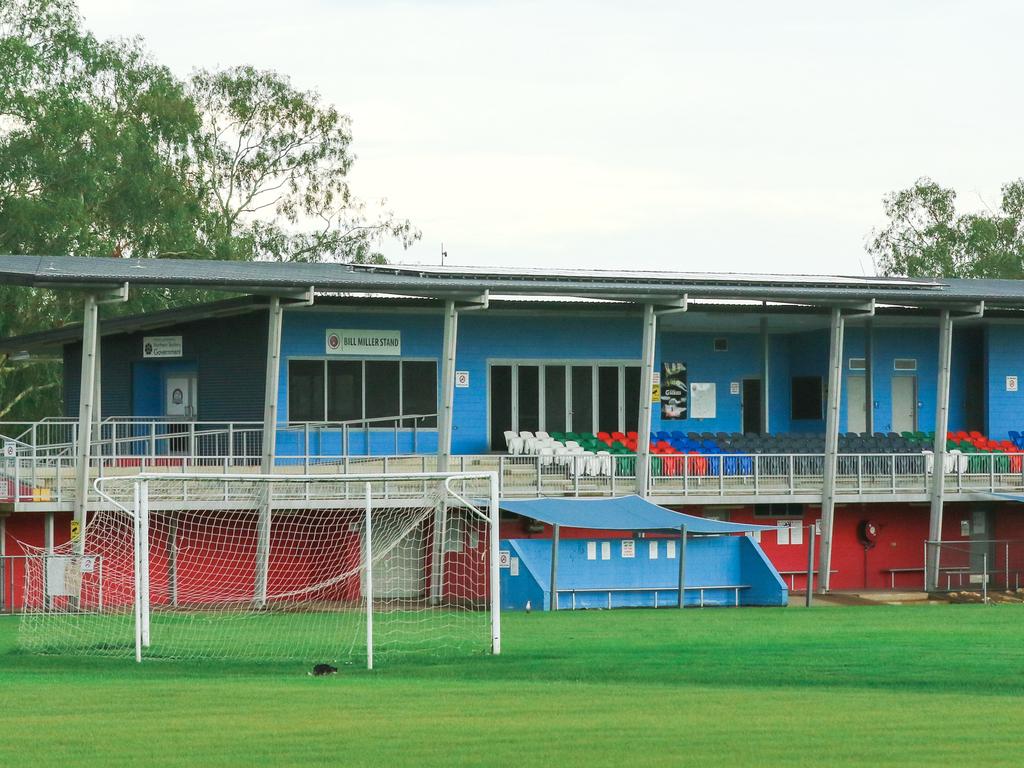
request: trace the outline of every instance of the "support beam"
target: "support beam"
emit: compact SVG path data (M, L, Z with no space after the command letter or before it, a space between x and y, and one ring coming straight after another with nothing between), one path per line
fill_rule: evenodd
M770 339L768 331L768 318L764 317L760 321L761 347L761 399L760 430L761 434L766 435L770 433L769 405L770 346Z
M449 300L445 302L441 381L441 405L438 417L438 472L448 472L451 454L454 396L454 385L457 343L458 310L454 300Z
M178 535L178 515L174 512L166 513L168 523L168 527L166 547L168 555L167 572L167 587L171 606L177 607L179 602L178 557L179 552Z
M830 353L827 391L825 449L823 475L823 488L821 512L821 551L819 559L819 584L822 592L828 592L830 588L829 580L834 520L836 479L838 460L838 436L839 426L843 345L845 321L842 311L838 306L831 309L830 332Z
M680 527L678 561L678 598L677 607L681 609L685 607L685 585L687 533L687 527L685 524Z
M865 431L869 434L874 434L874 394L873 371L873 344L874 327L872 319L867 319L865 326L864 333L865 342L864 346L865 364L865 371L864 375L865 381Z
M267 475L273 471L275 460L280 368L280 354L283 314L280 296L271 296L268 313L268 343L266 359L265 401L262 443L261 472ZM273 502L272 485L267 483L264 497L261 501L256 534L256 559L254 601L258 606L266 606L267 596L271 530L271 518Z
M929 541L939 541L942 537L946 448L946 440L948 429L948 413L953 321L951 313L948 309L943 309L940 317L938 372L936 406L933 472L932 476L929 525ZM937 546L926 547L927 554L926 571L926 590L931 591L937 589L940 563L940 554Z
M549 609L552 611L558 611L558 555L560 535L560 527L557 523L552 526L552 541Z
M652 419L652 396L657 324L657 317L652 304L645 304L643 315L643 336L639 415L638 424L637 456L635 473L636 479L636 493L640 496L646 498L649 490L650 464L650 438Z
M278 404L280 369L280 353L283 313L280 296L271 296L268 314L268 334L265 379L265 401L263 427L261 473L269 473L273 470L276 446L276 429L278 421Z
M77 427L76 462L76 489L73 508L74 519L79 525L79 530L83 532L74 547L75 552L81 556L83 552L84 532L88 499L90 471L91 437L94 418L93 414L96 392L96 360L98 344L98 302L95 294L87 294L85 298L79 396L79 415Z
M448 496L446 492L443 497L436 503L434 513L433 534L431 538L431 547L432 551L430 599L432 605L438 605L442 602L444 578L444 555L449 521L448 516Z

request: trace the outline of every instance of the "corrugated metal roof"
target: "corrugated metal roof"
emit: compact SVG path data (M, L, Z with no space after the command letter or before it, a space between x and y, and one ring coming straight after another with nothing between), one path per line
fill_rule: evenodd
M202 286L242 292L300 290L312 286L324 292L445 297L490 292L505 295L589 296L641 302L655 298L688 294L691 298L730 299L815 303L874 300L885 303L927 306L984 301L1010 306L1024 306L1024 282L1008 280L922 280L906 278L617 271L513 270L502 268L447 268L401 265L364 265L157 259L123 259L62 256L0 256L0 280L12 284L74 288L109 288L125 282L138 285Z

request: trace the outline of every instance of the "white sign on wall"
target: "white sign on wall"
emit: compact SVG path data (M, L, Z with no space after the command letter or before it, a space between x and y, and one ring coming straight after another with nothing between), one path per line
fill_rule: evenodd
M393 330L327 329L325 338L326 354L370 356L396 356L401 355L401 331Z
M506 568L510 567L511 553L507 550L499 550L499 568Z
M635 558L635 541L631 539L621 541L621 554L622 558Z
M183 351L182 336L152 336L144 337L143 342L143 358L181 358Z
M17 444L12 441L5 441L3 445L3 456L6 458L16 458L17 454Z
M740 382L730 382L730 395L740 395Z
M1006 392L1014 392L1018 391L1018 378L1015 374L1010 376L1006 376L1005 382Z
M716 383L707 383L691 382L690 387L690 418L699 419L712 419L716 417Z
M470 384L470 375L468 371L456 371L455 376L455 388L468 388Z

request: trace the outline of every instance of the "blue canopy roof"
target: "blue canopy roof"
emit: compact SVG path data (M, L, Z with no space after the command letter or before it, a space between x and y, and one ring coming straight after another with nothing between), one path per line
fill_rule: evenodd
M677 531L685 524L689 534L723 534L753 531L774 530L772 526L723 522L685 514L669 510L635 495L610 498L553 498L501 500L500 507L507 511L545 523L566 527L626 531Z

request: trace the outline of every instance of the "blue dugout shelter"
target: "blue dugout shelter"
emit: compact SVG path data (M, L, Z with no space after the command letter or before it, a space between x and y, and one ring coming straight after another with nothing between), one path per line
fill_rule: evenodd
M629 607L741 606L786 606L789 594L785 583L758 543L744 533L773 529L769 526L723 522L675 512L635 495L603 499L553 498L501 501L502 509L552 526L552 539L504 539L500 551L502 609L519 611L529 607L544 610ZM566 528L595 532L612 531L632 534L621 539L602 536L562 539L561 532Z

